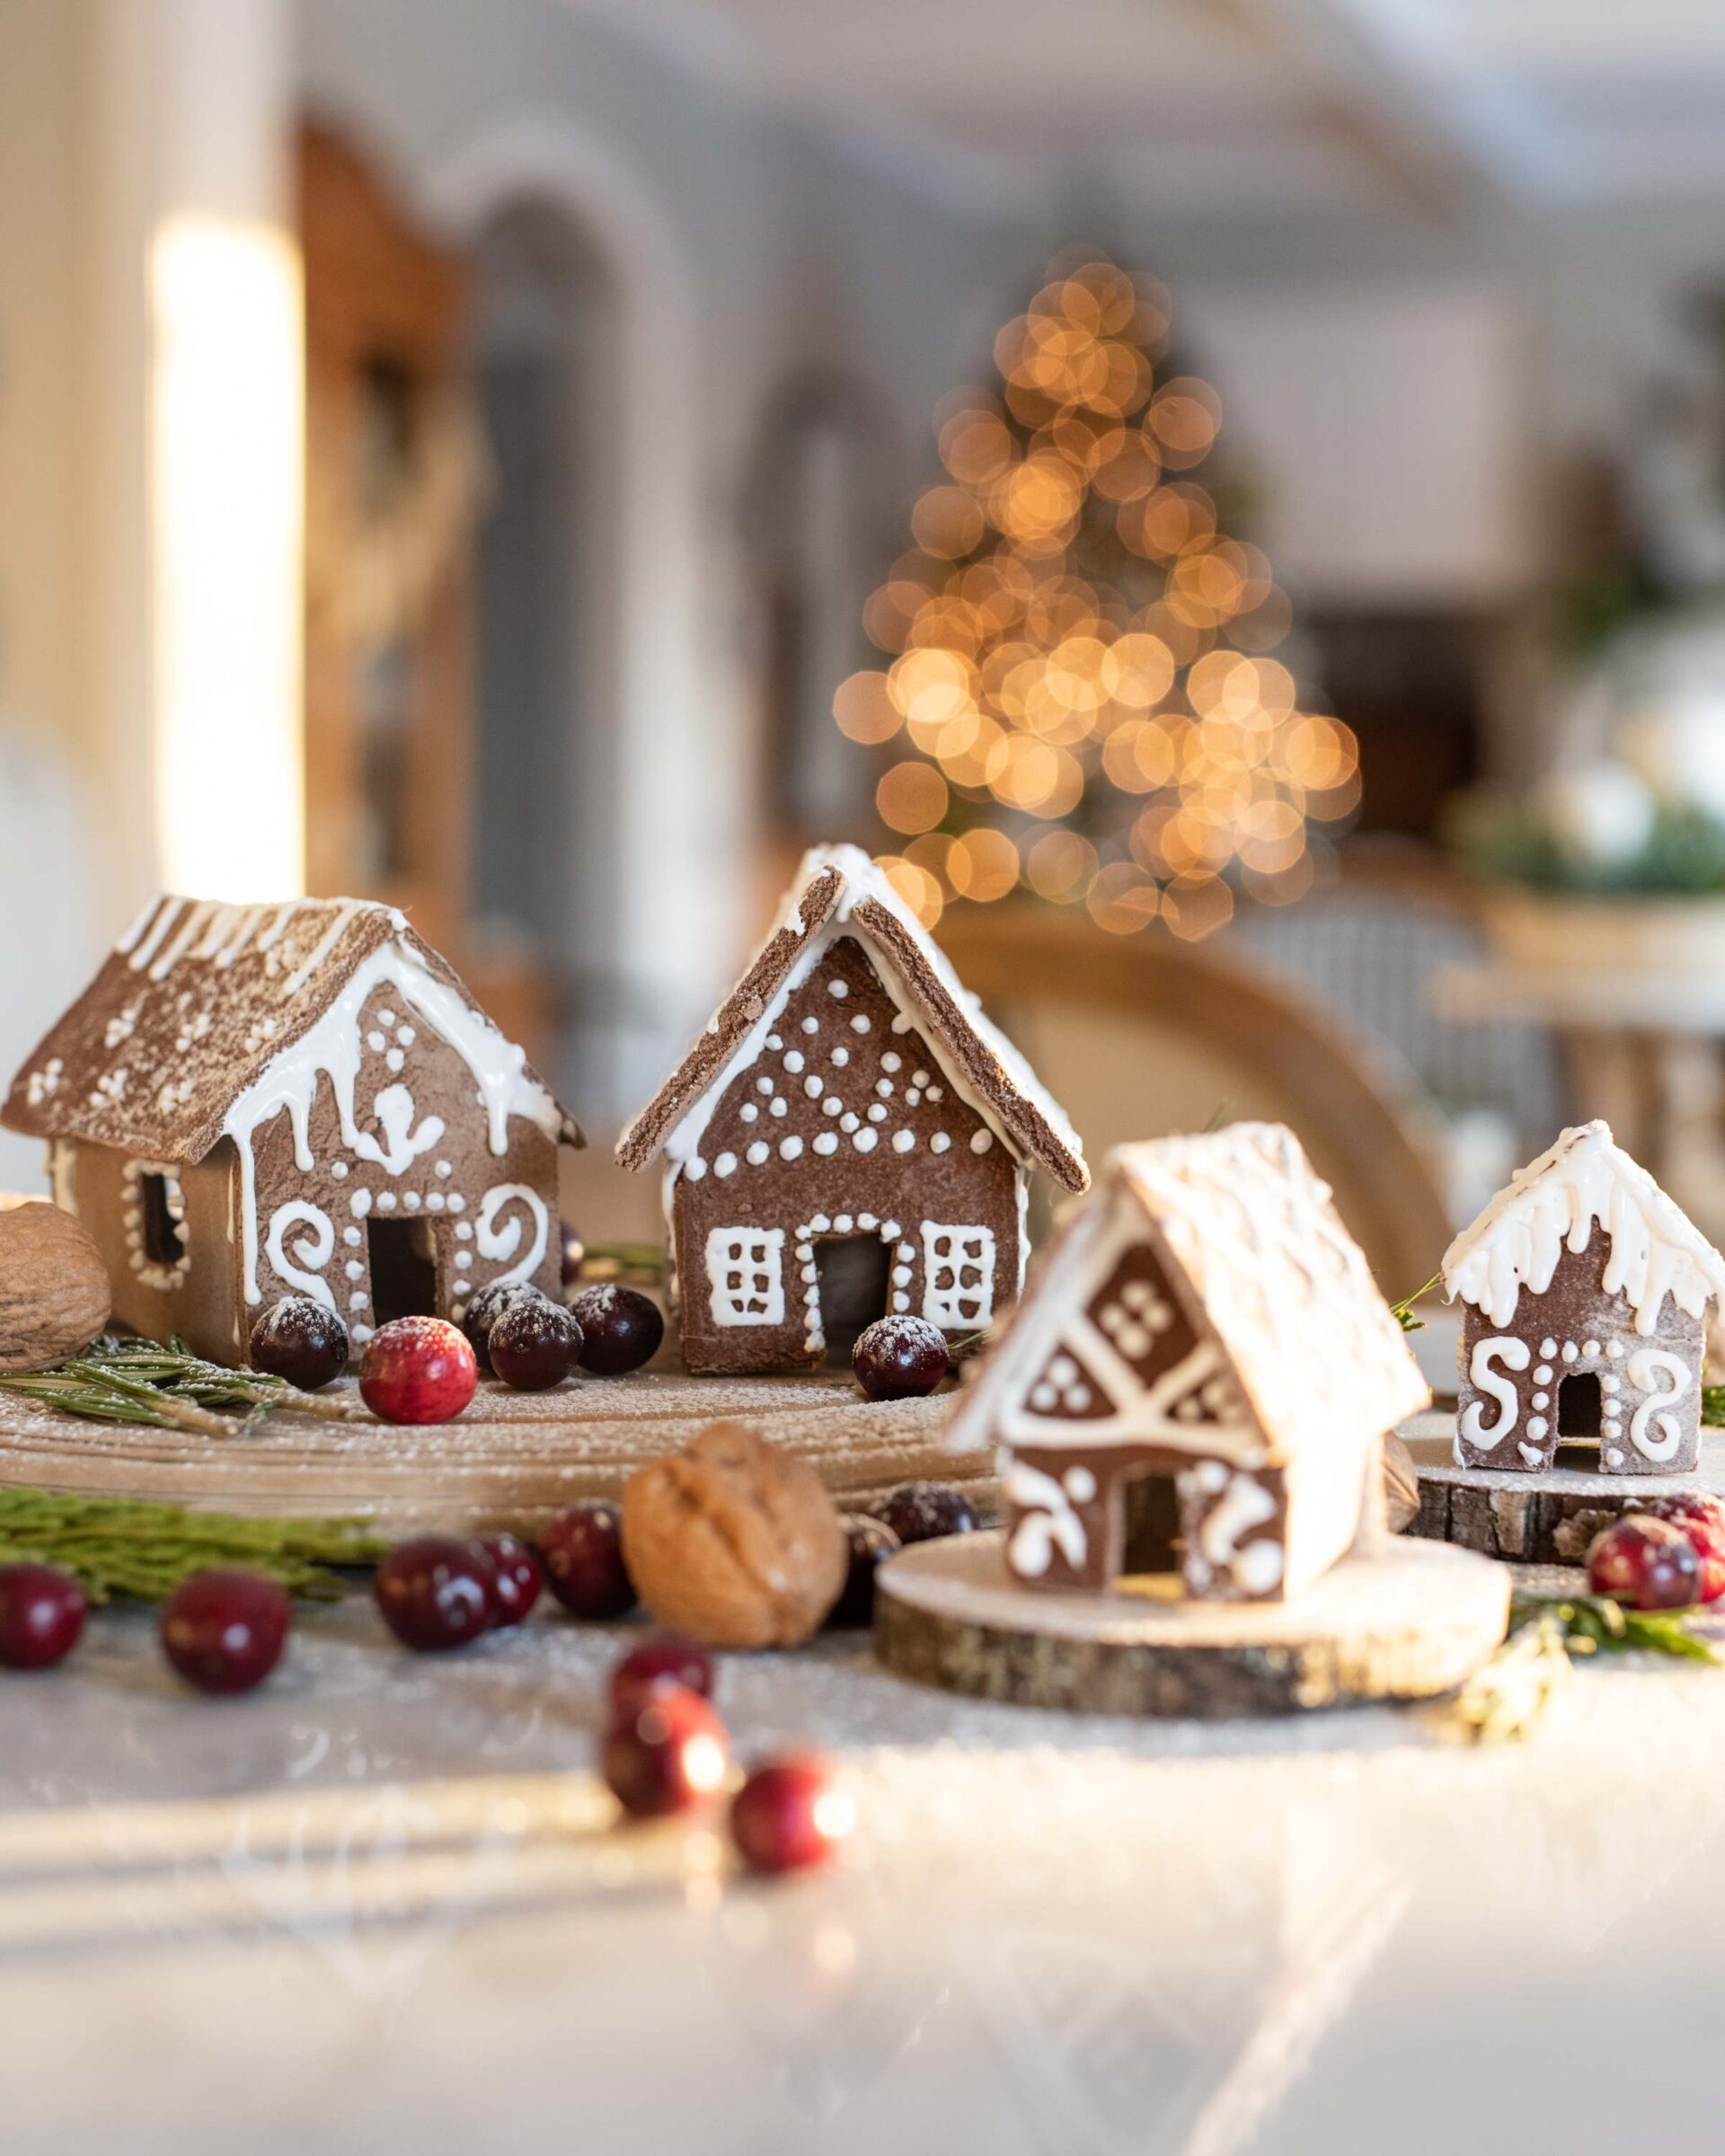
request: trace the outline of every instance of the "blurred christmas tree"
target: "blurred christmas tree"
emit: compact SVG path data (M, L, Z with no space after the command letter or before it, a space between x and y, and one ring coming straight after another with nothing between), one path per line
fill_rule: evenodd
M869 602L864 624L891 666L851 676L836 696L836 723L855 741L908 750L880 777L876 807L903 850L883 859L907 897L932 922L950 897L997 899L1022 883L1056 903L1084 904L1103 928L1128 933L1159 918L1180 935L1202 936L1231 916L1236 888L1273 904L1300 897L1313 879L1307 826L1344 817L1358 800L1356 743L1340 721L1302 709L1293 674L1270 654L1288 634L1289 611L1261 552L1228 534L1240 508L1215 455L1220 402L1204 381L1171 370L1166 293L1096 257L1065 263L996 340L997 387L959 392L941 415L938 448L948 477L921 496L911 517L915 543Z

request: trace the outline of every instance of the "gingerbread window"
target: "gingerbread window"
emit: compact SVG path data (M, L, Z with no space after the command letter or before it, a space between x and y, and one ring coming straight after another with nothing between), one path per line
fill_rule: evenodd
M723 1226L708 1232L705 1252L711 1315L714 1323L722 1327L777 1326L784 1322L785 1310L783 1276L783 1231Z
M988 1227L924 1223L923 1229L924 1288L922 1314L930 1322L947 1330L986 1324L992 1321L996 1240Z

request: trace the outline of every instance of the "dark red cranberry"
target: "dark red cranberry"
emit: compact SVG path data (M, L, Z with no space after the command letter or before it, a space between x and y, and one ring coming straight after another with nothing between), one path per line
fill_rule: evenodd
M505 1284L491 1284L481 1288L467 1305L462 1320L462 1329L474 1354L478 1369L489 1374L491 1369L488 1349L489 1331L503 1312L518 1301L542 1297L542 1291L527 1283L513 1282Z
M921 1480L898 1486L874 1510L874 1515L890 1528L903 1545L972 1531L979 1526L979 1516L970 1498L954 1487Z
M385 1420L399 1424L435 1424L450 1420L467 1406L477 1386L477 1365L471 1345L453 1324L433 1317L415 1315L394 1320L381 1327L367 1344L360 1371L360 1392L367 1407Z
M684 1636L670 1633L652 1636L630 1650L613 1667L608 1684L608 1697L613 1720L628 1720L663 1691L688 1690L710 1699L715 1680L712 1658L705 1647Z
M1686 1536L1696 1553L1700 1568L1697 1601L1710 1604L1725 1595L1725 1503L1709 1492L1693 1491L1652 1497L1638 1508L1643 1516L1661 1519L1674 1525Z
M826 1621L826 1630L869 1627L873 1622L876 1573L882 1563L902 1547L898 1536L881 1520L862 1514L844 1516L841 1521L848 1543L848 1571L838 1599Z
M706 1699L689 1690L668 1690L654 1695L632 1715L615 1722L603 1743L602 1769L605 1780L625 1810L634 1817L659 1817L685 1810L721 1789L730 1767L725 1727Z
M584 1241L573 1224L565 1218L560 1222L561 1274L562 1286L566 1297L578 1281L585 1258Z
M570 1307L583 1333L579 1366L595 1375L607 1376L627 1374L644 1365L659 1349L664 1336L664 1318L658 1305L648 1295L612 1281L593 1286L577 1294Z
M491 1561L496 1577L490 1586L491 1627L494 1630L507 1629L525 1621L539 1598L543 1584L542 1569L529 1547L509 1533L477 1537L478 1547Z
M887 1401L924 1396L933 1392L947 1375L951 1356L943 1332L926 1321L912 1315L896 1315L876 1320L859 1335L853 1351L853 1371L865 1393L873 1400Z
M1700 1598L1701 1563L1687 1535L1673 1523L1641 1514L1625 1514L1597 1535L1587 1555L1590 1590L1645 1611L1691 1606Z
M836 1787L826 1761L808 1755L771 1763L751 1772L733 1801L730 1816L731 1833L739 1854L750 1869L765 1874L777 1874L828 1862L854 1824L854 1807L847 1793Z
M327 1384L346 1368L350 1354L349 1336L344 1321L336 1312L308 1295L279 1300L258 1320L250 1335L249 1356L252 1368L283 1379L298 1389L312 1391Z
M496 1567L482 1545L444 1534L426 1534L400 1544L379 1563L373 1582L374 1597L387 1625L403 1644L419 1652L446 1651L464 1645L491 1628L497 1593Z
M291 1623L291 1602L284 1587L258 1574L235 1568L194 1573L176 1588L164 1607L160 1623L161 1641L169 1662L186 1682L208 1694L236 1694L255 1687L271 1673L280 1657Z
M58 1663L70 1653L83 1634L88 1606L84 1590L74 1577L55 1566L26 1561L0 1566L0 1667L19 1671L44 1669Z
M549 1524L538 1539L537 1551L547 1584L557 1600L576 1616L597 1621L619 1617L634 1606L637 1597L623 1557L620 1507L606 1500L589 1500L571 1508Z
M561 1383L574 1366L582 1341L581 1329L571 1312L544 1296L535 1296L511 1301L497 1316L487 1337L487 1349L491 1369L514 1390L542 1391Z

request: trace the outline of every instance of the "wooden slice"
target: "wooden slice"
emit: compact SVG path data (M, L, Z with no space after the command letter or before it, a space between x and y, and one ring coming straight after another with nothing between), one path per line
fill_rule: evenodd
M1597 1466L1597 1452L1580 1447L1560 1449L1558 1467L1542 1475L1457 1465L1454 1458L1455 1412L1432 1411L1415 1418L1401 1429L1419 1480L1421 1504L1409 1533L1518 1563L1579 1566L1594 1536L1624 1511L1659 1494L1701 1489L1725 1498L1725 1431L1703 1428L1697 1468L1690 1472L1670 1476L1613 1475Z
M974 1696L1030 1706L1091 1712L1214 1719L1293 1712L1364 1701L1429 1699L1457 1686L1503 1639L1511 1584L1508 1571L1460 1551L1392 1539L1376 1555L1349 1557L1292 1603L1243 1604L1148 1598L1132 1593L1057 1595L1022 1587L1005 1571L1001 1533L986 1532L916 1545L891 1560L878 1577L875 1647L880 1659L898 1674Z
M636 1467L682 1447L704 1424L724 1416L742 1419L816 1467L843 1507L860 1507L901 1481L924 1477L962 1484L986 1504L995 1498L992 1456L950 1457L939 1448L948 1397L876 1404L842 1373L736 1379L696 1377L668 1368L614 1379L577 1379L550 1393L518 1393L487 1379L463 1416L447 1425L415 1428L274 1412L242 1436L225 1441L172 1430L81 1420L0 1390L0 1486L31 1485L87 1494L162 1500L252 1515L363 1515L390 1534L432 1527L463 1533L535 1528L572 1501L616 1495ZM358 1397L352 1380L341 1380L330 1392Z

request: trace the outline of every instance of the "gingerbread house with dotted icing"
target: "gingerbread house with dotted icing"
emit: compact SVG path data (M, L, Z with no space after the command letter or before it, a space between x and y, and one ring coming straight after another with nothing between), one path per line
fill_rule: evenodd
M1191 1597L1274 1601L1296 1595L1382 1527L1382 1438L1395 1423L1429 1403L1429 1393L1366 1262L1293 1133L1282 1126L1243 1123L1209 1135L1131 1144L1110 1153L1094 1192L1043 1260L1013 1321L962 1392L948 1436L952 1450L997 1447L1006 1505L1005 1565L1022 1586L1056 1591L1106 1590L1123 1575L1176 1571Z
M1703 1359L1709 1308L1725 1295L1725 1260L1648 1172L1614 1144L1608 1126L1598 1120L1565 1130L1552 1147L1517 1174L1446 1251L1441 1272L1447 1294L1464 1303L1455 1455L1460 1465L1528 1473L1550 1471L1561 1444L1597 1447L1600 1467L1613 1473L1675 1473L1694 1469L1698 1459Z
M840 846L809 853L772 928L742 977L677 1070L620 1138L616 1157L633 1171L664 1158L668 1232L686 1362L694 1372L749 1372L815 1366L845 1352L859 1329L882 1315L916 1313L955 1339L989 1327L1018 1294L1025 1259L1027 1177L1037 1165L1071 1192L1089 1184L1081 1145L1068 1121L1010 1043L994 1028L882 871L858 848Z
M503 1279L559 1290L558 1147L582 1143L578 1128L443 961L392 907L348 899L235 906L167 896L152 901L14 1079L0 1122L48 1141L54 1197L88 1225L108 1259L116 1317L151 1338L178 1334L212 1359L242 1363L257 1316L285 1295L309 1295L342 1315L358 1347L388 1317L422 1312L458 1319L477 1286Z

